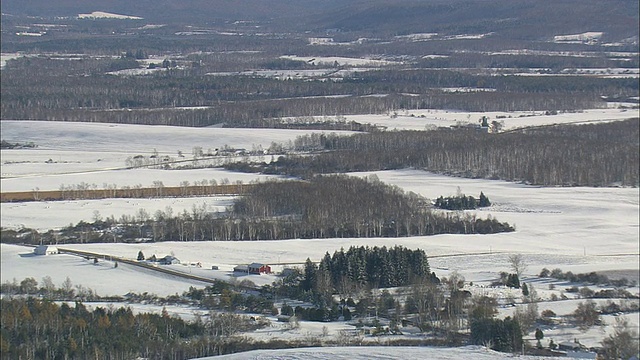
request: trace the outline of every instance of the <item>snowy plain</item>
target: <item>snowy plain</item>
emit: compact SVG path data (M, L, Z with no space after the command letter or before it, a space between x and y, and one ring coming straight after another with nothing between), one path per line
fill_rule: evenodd
M283 350L260 350L243 353L203 358L199 360L214 360L218 359L225 360L303 360L326 360L330 359L339 360L376 360L409 359L451 360L458 359L495 360L515 358L525 360L547 360L552 358L525 356L520 356L496 352L477 346L458 348L414 347L401 347L363 346L361 347L347 347L287 349Z
M502 181L450 177L411 169L350 174L354 176L375 176L382 181L433 199L462 192L477 197L481 190L492 200L492 207L471 212L480 217L491 216L516 226L516 232L490 235L444 235L423 237L357 239L352 238L240 242L170 242L150 244L76 244L63 247L132 258L141 250L148 256L173 254L185 263L202 263L202 268L184 265L170 265L172 269L213 279L240 281L247 279L258 285L268 284L279 279L274 275L233 276L234 265L258 262L273 264L277 272L285 266L297 266L308 258L316 262L326 253L353 246L401 246L426 250L432 270L439 276L449 276L455 272L474 282L470 291L483 293L501 271L509 271L508 255L521 253L528 265L523 277L526 281L536 284L538 274L543 267L577 273L614 271L634 279L639 271L639 189L635 188L540 187ZM119 170L127 157L139 154L150 155L155 148L159 154L175 156L179 149L189 156L192 147L214 148L228 145L235 148L268 147L272 141L285 143L306 132L286 130L261 130L205 128L197 129L104 124L1 121L3 140L22 143L33 142L39 146L35 149L2 150L1 191L57 190L61 184L95 183L100 188L105 184L150 186L153 181L160 180L167 186L177 186L180 182L210 179L248 182L267 178L257 174L241 174L215 169L187 170L167 170L151 169ZM83 258L66 255L43 257L30 256L31 248L1 244L0 278L2 282L34 277L38 281L47 275L59 286L68 276L74 284L93 289L100 295L123 295L131 291L153 293L162 296L180 293L203 283L178 279L121 264L116 269L109 260L95 264ZM91 220L97 210L102 217L136 214L142 208L151 214L170 205L175 213L205 204L212 211L224 209L233 199L228 197L157 199L114 199L58 202L2 203L1 226L17 227L26 226L43 230ZM483 115L504 120L506 128L557 123L612 121L638 116L638 109L596 109L577 113L549 116L527 113L467 113L448 111L414 110L392 118L388 115L348 115L347 120L374 123L392 128L423 129L430 126L447 126L460 122L475 122ZM568 328L550 329L550 335L562 341L578 337L585 343L596 345L611 330L595 328L584 333ZM395 353L371 353L369 349L363 354L333 350L317 358L359 358L398 358ZM284 332L284 338L318 336L324 331L318 324L308 323L295 332ZM560 315L575 310L575 300L541 303L540 310L550 307ZM423 356L436 359L469 357L447 350ZM256 336L270 337L283 332L279 324ZM349 326L338 323L329 325L332 336ZM543 301L548 301L549 292L536 285ZM496 290L495 295L504 298L511 296L504 290ZM480 359L480 349L464 349ZM509 355L487 353L488 360ZM420 351L431 351L420 348L411 356L422 357ZM637 327L637 314L632 314L632 323ZM256 358L271 358L269 354L258 354ZM504 309L501 314L507 316L511 310ZM219 270L211 270L212 265L219 266Z

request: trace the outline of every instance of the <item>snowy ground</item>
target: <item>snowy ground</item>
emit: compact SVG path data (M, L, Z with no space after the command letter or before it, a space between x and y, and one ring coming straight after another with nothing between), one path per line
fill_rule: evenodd
M0 124L2 139L12 143L34 143L38 148L1 150L2 172L1 188L3 192L43 190L58 190L61 185L69 186L82 183L95 184L100 188L115 184L119 187L141 185L149 188L154 181L162 181L165 186L177 186L185 180L192 184L196 181L215 180L220 183L226 179L233 183L239 180L246 183L270 177L257 174L234 173L218 169L206 169L171 171L155 169L121 169L127 165L126 159L140 155L149 158L156 150L159 157L168 156L175 160L192 159L193 148L201 147L204 153L229 146L238 149L269 148L272 142L287 144L298 136L310 133L311 131L261 129L188 128L180 127L101 124L92 123L12 121L2 120ZM239 160L221 156L219 161ZM270 162L271 156L267 155L261 160ZM184 158L177 155L180 150ZM336 132L344 135L349 132Z
M439 110L411 110L398 112L396 118L389 115L346 115L347 120L384 126L390 129L400 129L422 130L434 127L446 127L460 123L467 123L478 124L482 116L487 116L492 121L504 122L503 131L522 127L581 122L601 122L640 117L640 111L636 105L636 109L622 109L614 108L586 110L582 112L570 113L560 113L556 115L546 115L542 112L466 112ZM617 104L623 106L630 106L630 104Z
M585 330L581 330L572 323L567 316L571 315L576 309L579 303L584 303L586 299L571 299L560 301L546 301L538 303L538 307L539 311L550 310L556 313L555 319L562 323L555 325L540 327L545 336L542 344L546 346L551 338L557 344L563 342L572 342L576 339L579 339L580 343L588 347L598 347L603 339L613 333L613 326L616 322L616 317L621 317L627 320L630 326L636 333L640 333L640 321L638 312L615 315L602 315L601 318L603 322L603 326L595 326ZM637 305L637 300L601 299L595 299L596 304L599 306L612 302L619 304L635 302ZM499 316L512 316L515 311L515 307L506 307L500 309ZM532 339L535 334L532 333L524 337ZM517 305L523 308L527 305Z
M216 279L236 281L249 280L260 286L278 280L275 275L234 276L232 269L235 265L257 262L272 264L275 271L301 263L307 258L317 261L326 253L353 246L401 246L424 249L437 276L449 276L455 271L474 283L473 292L480 292L503 271L509 271L508 254L521 253L528 266L523 278L535 286L541 298L540 311L549 308L560 315L570 313L577 306L575 300L549 303L550 290L535 277L543 267L577 273L614 271L637 280L639 269L639 188L538 187L501 181L449 177L416 170L406 170L353 173L354 177L375 175L381 180L432 199L461 192L477 197L482 190L493 203L492 207L472 212L481 217L491 216L516 226L516 232L490 235L444 235L425 237L358 239L353 238L246 242L169 242L153 244L99 244L65 245L71 248L133 258L142 250L146 256L173 254L185 263L202 263L202 268L184 265L170 265L172 269ZM251 148L255 143L267 148L272 141L286 142L305 132L289 130L195 129L125 125L1 121L2 138L10 142L35 142L38 149L2 150L2 191L57 190L61 184L87 183L147 186L158 179L168 186L208 179L250 182L261 177L253 174L239 174L213 169L187 171L137 170L106 170L123 166L126 157L138 154L150 155L154 148L160 153L174 156L180 150L190 157L192 147L215 148L225 144L237 148ZM33 277L39 281L49 275L59 287L68 276L74 284L94 289L99 295L123 295L131 291L154 293L163 296L183 292L191 286L202 286L206 284L178 279L121 264L116 269L110 261L93 262L71 255L29 256L30 248L1 244L0 278L2 282ZM121 214L133 215L143 207L150 214L169 206L176 212L206 203L210 210L220 209L229 204L230 198L129 199L18 204L1 204L2 226L27 226L42 229L91 219L97 209L102 217ZM428 125L447 126L459 121L475 122L482 116L512 115L504 119L506 127L580 121L608 121L638 116L638 110L601 109L572 114L521 117L517 114L487 114L421 110L399 115L396 119L381 115L352 116L347 119L401 128L422 129ZM329 349L327 354L314 350L318 358L399 358L400 348L387 349L363 348L364 353ZM544 330L550 337L565 340L575 337L586 343L597 345L610 329L592 328L584 334L569 326ZM416 351L407 356L441 359L468 357L504 358L509 355L488 353L479 349L448 350L430 354L428 348L412 349ZM306 323L294 331L284 331L281 324L275 324L254 336L272 337L281 334L286 338L322 335L324 324ZM326 324L332 337L350 326L344 323ZM497 289L490 292L502 299L516 295ZM500 314L507 316L514 310L503 309ZM298 351L290 356L312 356ZM258 353L259 358L270 358L269 353ZM613 324L613 318L605 317L607 325ZM219 266L219 270L211 270L212 265ZM629 290L638 294L638 287Z
M116 295L124 295L130 292L156 294L160 296L165 296L177 293L180 294L191 286L205 287L204 283L175 278L158 272L146 270L121 263L115 269L112 261L101 261L96 264L81 257L62 254L51 256L31 256L32 249L13 245L1 244L0 248L2 257L0 262L1 278L3 282L16 280L18 283L28 277L32 277L41 284L42 277L49 276L57 287L61 287L68 276L74 286L79 285L91 289L101 296Z
M361 347L330 347L275 350L259 350L242 353L204 358L200 360L229 359L237 360L244 359L265 360L269 359L288 360L322 360L326 359L339 360L380 360L403 359L420 359L443 360L464 359L493 360L517 358L524 360L547 360L552 358L525 356L520 356L495 352L479 346L473 346L458 348L416 347L400 347L365 346Z
M57 229L67 226L71 223L76 224L80 221L93 222L97 216L103 219L111 217L118 219L124 215L129 216L138 214L140 210L145 210L152 218L158 210L166 212L169 207L173 214L181 213L185 210L189 212L194 208L203 209L208 212L224 212L228 206L232 205L234 197L230 196L220 196L216 197L198 197L151 199L119 199L97 200L51 201L32 202L0 203L0 211L2 215L0 223L2 227L17 228L32 228L42 232L51 229Z

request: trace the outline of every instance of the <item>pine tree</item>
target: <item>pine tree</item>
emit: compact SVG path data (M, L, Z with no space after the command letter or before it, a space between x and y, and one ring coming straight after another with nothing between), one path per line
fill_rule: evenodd
M480 195L478 205L478 207L486 207L491 206L491 203L489 199L485 196L483 192L481 192Z
M541 341L544 337L543 331L538 328L536 328L535 335L535 337L537 341L537 346L538 348L542 348Z
M308 291L312 289L316 281L316 275L318 267L308 258L305 263L304 274L304 278L301 284L304 291Z

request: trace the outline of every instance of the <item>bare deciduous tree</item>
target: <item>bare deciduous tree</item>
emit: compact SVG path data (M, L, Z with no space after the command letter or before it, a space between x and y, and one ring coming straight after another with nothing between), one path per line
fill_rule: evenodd
M633 329L631 327L628 320L622 316L615 317L614 332L602 341L602 344L605 352L604 354L606 359L630 359L640 354L640 346L638 338L638 333Z
M509 255L508 261L509 261L510 268L512 272L518 275L518 278L521 278L523 273L527 270L527 265L525 260L522 254L511 254L513 255Z

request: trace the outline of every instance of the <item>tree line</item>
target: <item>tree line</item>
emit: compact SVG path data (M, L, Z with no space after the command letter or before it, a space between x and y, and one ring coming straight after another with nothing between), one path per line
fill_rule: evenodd
M580 125L567 125L521 130L489 135L473 129L440 129L433 131L388 131L354 135L347 137L316 137L314 141L328 151L311 156L292 156L282 157L269 164L254 164L253 170L271 174L285 174L307 178L324 173L386 170L413 167L435 172L466 177L498 179L553 186L638 186L640 153L637 140L640 134L638 118L607 123ZM231 170L239 167L232 165L225 165Z

